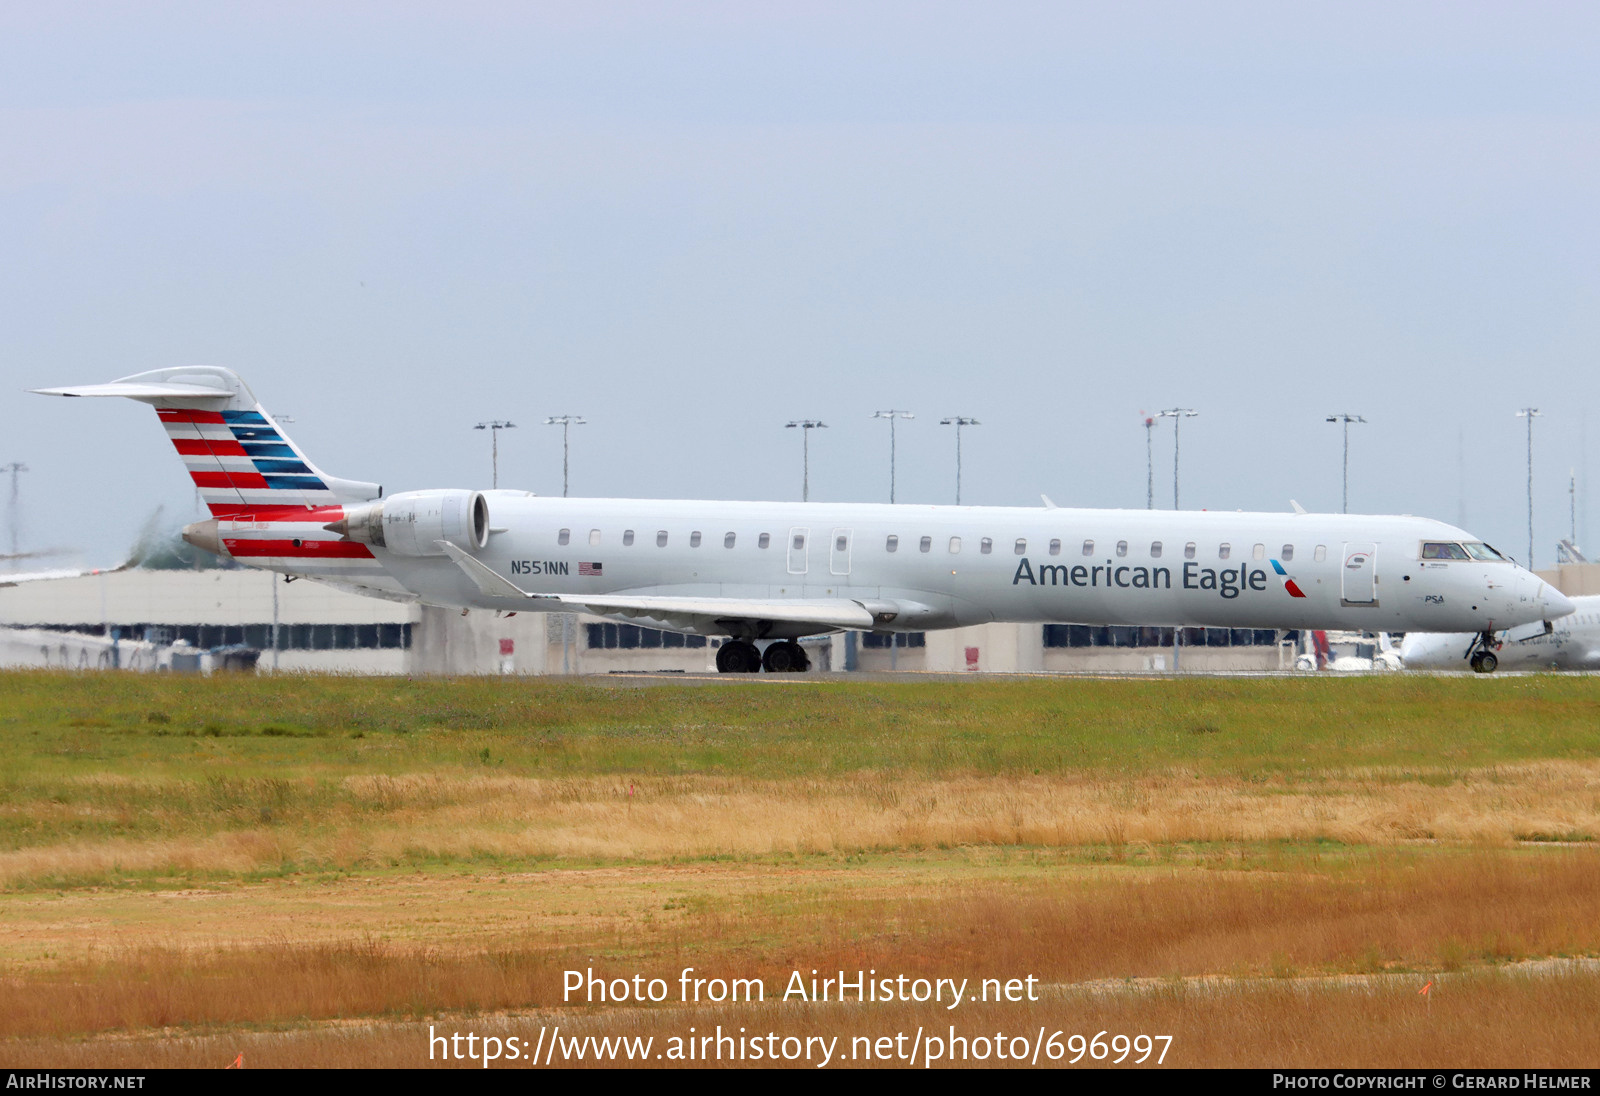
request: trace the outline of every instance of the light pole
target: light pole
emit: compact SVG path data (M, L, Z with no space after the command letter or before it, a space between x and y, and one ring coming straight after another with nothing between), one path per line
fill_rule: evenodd
M23 462L13 462L0 467L0 471L10 472L11 484L9 508L11 556L15 557L19 555L20 528L19 497L19 474L30 470Z
M1143 423L1147 437L1147 509L1153 509L1153 429L1155 422L1154 417L1144 416Z
M953 416L942 420L940 425L952 425L956 427L956 484L955 503L958 507L961 503L961 482L962 470L961 447L961 429L965 426L982 425L979 421L974 418L961 416Z
M786 428L798 428L802 430L803 444L803 501L809 501L809 459L808 448L810 431L819 428L827 428L827 424L819 420L807 419L786 422Z
M872 417L889 421L891 433L891 473L890 500L892 505L895 501L895 474L896 452L895 419L914 419L914 413L891 409L874 412Z
M585 425L586 421L581 416L565 415L547 417L545 421L547 425L560 425L563 430L563 498L568 497L569 455L569 430L571 425Z
M475 425L474 430L490 430L492 438L492 451L493 471L492 484L493 488L498 488L498 432L505 429L515 428L515 423L503 420L488 420Z
M1515 413L1517 417L1527 418L1527 487L1528 509L1528 552L1526 566L1530 572L1534 566L1533 548L1534 544L1533 527L1533 485L1532 462L1532 437L1533 419L1542 415L1537 408L1527 407Z
M1342 513L1348 513L1348 464L1349 442L1349 426L1352 422L1365 423L1366 421L1362 416L1345 413L1326 417L1325 422L1343 422L1343 480Z
M1179 458L1180 428L1182 419L1196 417L1199 412L1186 408L1172 408L1157 412L1156 417L1160 418L1165 417L1174 419L1174 510L1179 509Z

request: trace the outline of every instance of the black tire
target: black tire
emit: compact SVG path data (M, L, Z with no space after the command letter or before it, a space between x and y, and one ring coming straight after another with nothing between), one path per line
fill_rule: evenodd
M772 673L794 672L799 673L806 672L810 666L809 658L801 645L793 640L768 646L763 659L763 665L767 672Z
M736 650L736 645L729 642L724 642L717 652L715 662L718 672L723 673L741 672L741 668Z
M797 648L789 643L775 643L767 647L762 660L765 670L770 673L781 673L790 672L795 669L795 655Z
M1496 670L1498 663L1497 657L1492 652L1483 651L1474 660L1473 667L1476 672L1487 674L1492 673Z
M754 644L744 641L735 641L724 646L732 652L729 656L730 672L745 673L756 673L760 671L762 663L761 654Z

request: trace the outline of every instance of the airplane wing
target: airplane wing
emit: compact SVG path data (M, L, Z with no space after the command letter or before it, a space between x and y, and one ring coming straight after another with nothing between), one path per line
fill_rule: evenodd
M1550 634L1553 630L1551 623L1546 621L1538 621L1508 629L1502 635L1503 641L1514 643Z
M652 619L688 631L733 620L797 623L828 629L869 629L892 622L902 611L899 603L887 601L859 601L848 599L766 599L640 595L603 595L543 594L524 590L447 540L436 542L486 596L550 603L586 609L599 615Z
M46 571L6 573L0 571L0 588L12 587L34 582L81 577L89 575L117 573L127 569L132 565L131 560L112 568L58 569Z

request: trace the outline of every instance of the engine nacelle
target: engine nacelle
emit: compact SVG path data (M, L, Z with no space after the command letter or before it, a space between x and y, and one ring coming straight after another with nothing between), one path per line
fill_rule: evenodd
M465 490L425 490L395 494L382 501L346 507L344 518L325 527L348 539L383 548L398 555L416 557L445 555L436 542L445 539L465 549L483 548L487 543L490 529L487 501L480 492Z

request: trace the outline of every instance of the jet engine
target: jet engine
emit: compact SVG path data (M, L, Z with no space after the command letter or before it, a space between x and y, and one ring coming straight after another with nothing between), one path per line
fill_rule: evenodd
M383 548L397 555L415 557L445 555L436 542L445 539L463 548L474 549L486 546L490 530L487 501L481 492L466 490L424 490L395 494L382 501L346 507L345 517L324 527L347 539Z

